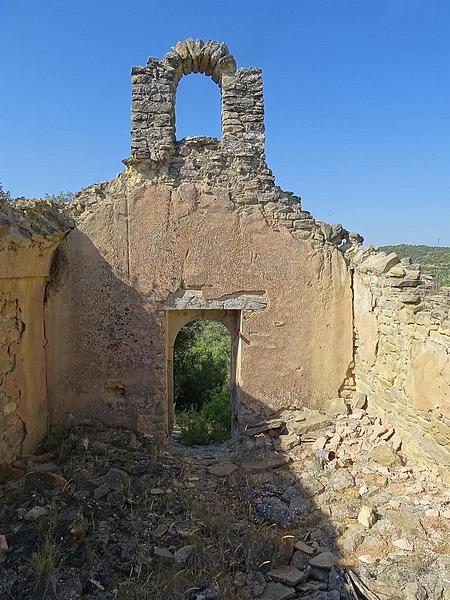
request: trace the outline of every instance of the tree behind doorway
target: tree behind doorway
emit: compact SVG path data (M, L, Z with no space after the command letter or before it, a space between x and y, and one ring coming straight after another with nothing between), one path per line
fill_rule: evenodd
M180 429L182 442L190 445L224 441L229 438L231 417L230 396L231 337L225 326L218 321L198 320L189 323L181 329L176 338L174 349L174 396L176 423Z

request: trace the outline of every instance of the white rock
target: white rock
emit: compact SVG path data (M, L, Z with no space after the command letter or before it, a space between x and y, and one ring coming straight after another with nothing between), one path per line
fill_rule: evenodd
M399 451L402 445L402 440L399 434L396 432L390 439L389 441L393 447L395 451Z
M376 521L376 516L372 508L367 505L363 505L360 510L358 516L358 522L366 528L372 527Z
M342 441L342 436L337 433L335 433L331 438L327 444L327 448L332 451L336 451L341 443Z
M366 414L366 412L364 409L356 408L358 409L354 409L352 413L350 414L350 418L357 420L361 420Z
M328 440L329 439L325 436L320 436L320 437L315 440L315 441L312 445L312 449L313 451L317 450L322 449L324 448Z
M411 551L415 550L413 545L410 541L405 538L401 538L396 540L392 542L394 546L395 546L400 549L406 551Z
M366 564L373 564L377 561L376 560L373 556L367 555L362 555L358 557L358 560Z

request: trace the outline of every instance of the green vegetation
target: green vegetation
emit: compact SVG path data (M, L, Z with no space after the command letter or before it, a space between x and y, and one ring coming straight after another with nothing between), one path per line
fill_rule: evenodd
M68 191L66 192L61 191L56 194L45 194L45 199L49 200L56 203L64 204L72 202L74 195L73 193ZM1 182L0 184L0 200L6 201L10 201L17 200L25 198L24 197L14 198L9 191L3 189Z
M6 190L4 190L2 185L0 182L0 202L1 200L5 201L9 201L12 199L11 196L10 192Z
M60 191L59 193L55 194L45 194L45 199L50 200L53 202L63 204L72 202L74 195L73 193L68 191L66 192Z
M36 550L32 555L30 559L30 564L34 573L35 586L35 590L44 594L40 597L45 598L48 591L51 590L56 598L56 576L58 568L58 564L60 559L60 550L53 538L49 533L38 546Z
M178 334L174 349L174 398L176 423L180 430L181 441L188 445L203 445L213 442L220 442L229 438L231 417L229 394L230 361L231 353L231 338L224 324L213 321L194 321L186 325Z
M415 245L401 244L381 247L382 250L389 252L396 252L400 258L411 257L413 261L421 264L423 269L424 274L432 276L435 282L438 287L445 286L450 286L450 247L437 247L422 245Z

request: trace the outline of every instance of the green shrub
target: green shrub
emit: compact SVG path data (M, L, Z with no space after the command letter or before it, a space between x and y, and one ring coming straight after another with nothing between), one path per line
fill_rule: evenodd
M210 441L208 427L208 423L201 413L193 410L176 412L176 422L180 430L180 438L182 443L186 445L207 445Z
M381 247L380 249L389 252L396 252L400 258L411 257L413 261L421 264L423 273L432 276L435 283L435 289L444 286L450 286L450 248L442 246L434 246L417 245L401 244Z
M204 404L201 410L176 411L176 422L180 430L180 438L182 443L188 445L205 445L214 442L222 442L229 438L230 434L230 430L231 412L229 394L223 391Z
M228 389L219 392L213 397L202 408L201 413L208 424L210 437L211 441L218 442L222 442L229 438L231 421L231 410L229 393Z
M229 394L230 361L231 355L231 337L223 324L213 321L195 321L186 325L178 334L174 350L174 397L176 422L180 429L182 443L189 445L203 445L213 442L225 441L230 435L231 412Z
M174 350L174 400L177 410L199 410L208 402L214 398L229 386L231 343L230 335L223 324L213 321L195 321L186 325L179 333L176 340Z
M45 199L50 200L56 203L64 204L69 203L73 201L74 196L73 192L68 192L70 191L65 192L61 191L59 193L53 194L45 194Z
M0 200L7 201L11 201L12 199L11 195L9 191L3 189L2 184L0 184Z

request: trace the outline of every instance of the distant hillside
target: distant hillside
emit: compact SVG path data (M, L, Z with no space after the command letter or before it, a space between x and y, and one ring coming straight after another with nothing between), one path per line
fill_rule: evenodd
M424 274L432 275L436 283L440 286L450 286L450 247L435 247L423 245L415 245L401 244L381 247L382 250L390 252L396 252L400 258L411 257L413 261L422 264Z

